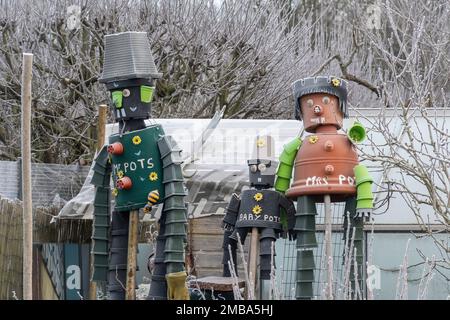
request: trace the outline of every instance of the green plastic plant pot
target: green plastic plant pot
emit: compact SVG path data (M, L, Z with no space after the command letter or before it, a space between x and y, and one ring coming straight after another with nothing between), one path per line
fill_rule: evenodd
M109 254L107 253L91 252L93 253L95 257L95 261L94 265L97 266L106 267L107 269L109 257Z
M373 208L373 197L361 197L363 198L358 198L357 203L357 209L365 209L369 208L369 209Z
M165 247L164 252L171 252L184 253L185 251L185 246L186 244L178 237L168 237L165 243Z
M95 266L94 264L94 270L92 278L95 281L106 281L108 273L108 269L107 267L99 266Z
M358 200L357 203L357 209L372 209L373 207L373 201L372 199L370 200Z
M289 164L293 165L292 164L292 163L296 156L297 151L303 142L301 140L298 136L291 141L285 145L284 145L282 154L280 156L280 162L290 165Z
M275 188L277 191L284 192L288 189L289 189L290 185L290 180L285 178L279 177L277 177L277 179L275 183Z
M296 274L297 276L296 281L297 283L308 282L314 282L314 270L297 270Z
M361 265L362 261L363 263L363 257L364 257L362 253L358 254L357 254L355 258L358 263L358 266L360 269ZM352 263L353 265L353 262Z
M299 215L306 215L304 214L316 215L317 213L316 206L314 201L311 197L307 196L299 196L297 200L297 212L296 216Z
M92 178L91 183L96 186L107 187L111 186L110 185L111 177L111 170L104 171L103 169L99 172L98 172L95 167L94 170L95 172Z
M356 185L357 186L362 183L368 181L373 182L373 179L368 171L367 167L363 165L356 165L353 170L355 175Z
M163 169L164 180L163 183L174 182L184 182L181 167L178 165L173 164L168 166Z
M110 201L110 189L108 188L101 187L97 187L94 199L94 206L98 204L102 205L110 203L107 201Z
M353 237L354 241L363 241L364 237L364 232L362 228L354 228L355 232L354 239ZM353 230L350 231L353 232Z
M356 120L348 131L347 134L350 140L355 143L360 143L364 141L366 137L366 131L364 127L357 121Z
M108 215L104 215L96 214L94 218L94 226L99 226L97 227L104 226L109 226L110 218Z
M313 270L315 267L315 262L312 250L307 250L309 251L298 251L297 254L297 270Z
M152 101L153 93L155 89L155 87L149 86L141 86L140 89L140 95L141 101L145 103L149 103Z
M312 295L313 297L313 292L312 285L308 283L309 284L301 283L297 283L296 290L296 298L299 299L311 299Z
M316 236L315 232L309 231L302 231L302 235L297 235L296 248L299 249L312 248L317 247L317 243Z
M172 236L182 236L186 235L186 224L184 223L170 223L172 224L167 224L165 227L165 236L169 237ZM167 240L165 241L168 241L168 237Z
M301 231L314 231L316 230L316 226L315 217L310 215L301 215L296 217L294 230Z
M93 250L94 252L103 253L108 252L108 240L106 239L98 239L95 237L93 237Z
M173 151L175 152L171 152L168 154L162 159L163 167L164 168L172 164L180 164L184 161L183 160L181 156L181 151Z
M109 228L102 226L100 226L94 225L94 237L97 239L101 239L108 240L109 236Z
M97 216L106 216L110 214L110 208L107 201L106 203L100 204L94 204L94 215Z
M358 185L357 190L357 200L370 199L374 198L373 197L372 190L372 183L370 182L365 182L363 183Z
M164 202L164 207L163 211L176 210L181 210L186 208L185 205L184 200L182 196L170 196L170 197L165 199Z
M184 253L172 252L168 252L166 253L165 254L165 258L164 263L169 263L167 262L175 263L179 262L180 263L184 263L185 255Z
M158 146L161 154L161 158L165 158L166 156L172 152L180 152L181 150L178 146L176 142L171 136L166 135L164 136L158 140Z
M167 224L176 223L185 223L187 222L186 211L185 209L174 209L176 210L171 210L166 213L165 223Z
M277 176L285 179L290 180L292 176L292 165L288 165L283 163L280 163L280 164L277 171Z
M98 168L99 171L101 167L103 169L106 171L108 167L109 155L109 154L106 147L103 147L95 159L95 163L94 167L98 166L99 170Z
M171 182L173 183L169 183L165 184L164 189L165 187L165 192L166 198L169 198L171 196L175 196L175 195L179 196L183 196L187 195L187 192L184 186L184 183L182 182Z

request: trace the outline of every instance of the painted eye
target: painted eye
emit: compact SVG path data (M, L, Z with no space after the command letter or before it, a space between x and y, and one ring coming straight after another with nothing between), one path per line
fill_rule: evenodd
M306 102L306 103L308 107L312 107L314 105L314 101L312 99L308 99Z
M250 171L252 172L256 172L258 169L259 168L255 165L251 165L250 167Z
M124 89L122 92L123 96L126 97L130 96L130 90L128 89Z
M329 104L330 102L330 98L327 96L326 96L322 98L322 102L325 104Z
M266 165L262 163L261 162L258 166L258 169L262 172L264 172L266 169Z

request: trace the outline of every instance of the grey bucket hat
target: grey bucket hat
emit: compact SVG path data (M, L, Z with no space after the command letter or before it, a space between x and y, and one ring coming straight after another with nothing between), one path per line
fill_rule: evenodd
M316 77L310 77L297 80L292 85L295 102L295 117L297 120L301 120L301 113L300 98L308 94L319 93L327 93L335 96L339 99L339 103L340 109L345 117L343 118L348 118L347 98L347 90L348 82L340 78L332 76L318 76Z
M124 32L105 36L104 57L103 72L98 82L107 83L117 81L140 78L148 79L151 78L161 78L162 74L158 73L151 50L149 41L146 32Z

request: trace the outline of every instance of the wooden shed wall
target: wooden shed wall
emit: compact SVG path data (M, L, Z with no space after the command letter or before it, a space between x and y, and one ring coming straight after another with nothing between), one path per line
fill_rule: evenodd
M222 257L223 253L222 249L223 233L221 226L223 215L206 215L190 219L189 226L189 254L191 258L191 273L198 277L213 276L222 276ZM243 266L239 250L238 251L238 269L239 275L243 275ZM247 240L244 247L246 259L247 259L248 247Z

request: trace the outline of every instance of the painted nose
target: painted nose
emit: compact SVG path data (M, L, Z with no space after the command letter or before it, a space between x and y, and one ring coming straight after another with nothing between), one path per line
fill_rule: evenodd
M321 115L323 112L322 107L318 105L314 106L314 114L317 115Z
M117 180L116 183L116 187L120 190L127 190L131 189L132 185L132 182L130 178L128 177L124 177L122 178Z
M124 150L124 149L123 145L119 142L114 142L116 143L111 144L107 147L107 151L111 154L115 155L119 155L123 154Z

